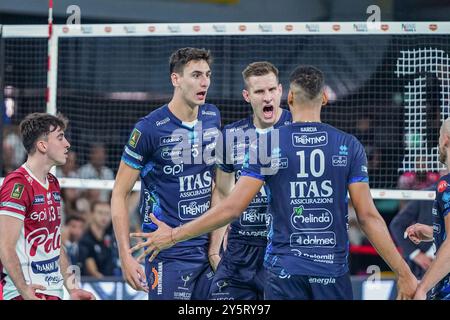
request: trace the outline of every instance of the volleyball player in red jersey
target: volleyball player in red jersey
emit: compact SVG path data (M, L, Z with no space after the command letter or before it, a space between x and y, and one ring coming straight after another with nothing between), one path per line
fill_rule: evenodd
M34 113L29 115L21 122L20 127L23 143L28 155L27 161L19 168L8 175L0 189L0 270L3 275L3 299L8 300L58 300L63 298L63 285L65 285L72 299L77 300L85 300L96 299L92 294L77 287L72 281L67 258L64 250L61 246L61 209L60 188L57 178L49 172L53 166L65 164L70 146L64 135L68 120L61 116L55 116L44 113Z

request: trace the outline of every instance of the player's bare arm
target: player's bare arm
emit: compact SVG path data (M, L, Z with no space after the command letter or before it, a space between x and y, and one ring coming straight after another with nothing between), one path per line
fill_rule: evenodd
M141 266L133 257L129 252L130 245L129 238L129 223L128 212L126 203L129 195L139 175L140 171L130 167L121 161L113 189L111 203L111 208L112 220L118 246L122 270L124 279L136 290L148 291L145 274Z
M179 242L187 240L216 229L226 225L238 217L247 208L251 201L262 187L263 181L250 177L243 176L239 180L228 198L224 201L209 210L199 218L179 227L172 229L164 223L159 221L151 214L152 220L158 226L157 230L151 233L134 233L130 234L131 237L146 238L146 240L131 249L130 253L134 252L144 247L148 247L138 259L138 261L142 260L145 256L151 253L150 262L154 259L160 251L168 248Z
M432 289L436 284L448 274L450 273L450 242L449 238L446 238L439 249L434 260L424 276L421 281L414 296L414 299L422 300L426 299L426 293ZM450 229L450 215L445 216L445 227L447 234Z
M19 240L20 232L23 227L23 223L20 219L4 215L0 215L0 259L9 276L24 300L42 300L35 295L36 290L45 290L46 288L40 285L28 285L25 280L16 250L17 241Z
M212 195L212 207L223 201L230 193L235 183L235 177L234 173L227 173L220 169L216 169L216 175L215 186ZM210 240L208 254L209 260L212 267L215 272L221 259L220 254L221 247L223 243L225 234L228 227L228 224L220 228L212 231L210 235Z
M383 219L376 208L374 204L371 196L369 187L367 183L354 183L349 186L350 196L356 211L358 221L362 229L377 251L395 273L398 279L397 285L398 289L397 299L403 300L412 298L417 287L417 280L414 276L406 263L397 250L391 238L387 227Z
M80 288L78 281L74 274L72 274L71 269L69 265L69 261L66 254L64 246L61 247L59 263L60 262L61 273L64 279L64 284L72 300L95 300L95 296L91 293L87 291Z

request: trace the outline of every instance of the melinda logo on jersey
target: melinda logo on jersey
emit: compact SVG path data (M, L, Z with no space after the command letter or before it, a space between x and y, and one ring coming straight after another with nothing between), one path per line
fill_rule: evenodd
M53 232L51 232L45 227L34 230L26 237L26 241L30 246L29 253L30 257L34 257L38 251L41 246L45 253L48 254L53 251L59 251L61 244L61 238L60 227L56 226Z
M305 208L302 206L298 207L294 207L293 212L291 216L291 222L293 227L298 230L324 230L328 228L332 225L333 221L333 216L329 210L322 208Z

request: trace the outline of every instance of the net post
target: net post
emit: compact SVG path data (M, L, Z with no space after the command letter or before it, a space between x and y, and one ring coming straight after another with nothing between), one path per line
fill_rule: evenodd
M57 71L58 49L58 37L54 34L53 29L53 0L49 0L48 32L48 55L47 92L46 96L47 102L46 112L50 114L55 115L57 111L56 101L57 93Z

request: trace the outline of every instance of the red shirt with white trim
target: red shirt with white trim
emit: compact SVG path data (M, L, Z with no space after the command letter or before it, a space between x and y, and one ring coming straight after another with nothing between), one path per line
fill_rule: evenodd
M57 178L49 173L45 185L38 180L27 167L23 166L6 176L0 190L0 215L7 215L22 220L23 224L19 239L16 246L16 251L19 258L23 274L27 284L40 284L48 289L44 291L37 291L49 295L63 298L63 278L59 264L61 241L61 209L60 188ZM3 294L5 301L20 295L4 267L0 265L1 271L6 275L4 281Z

